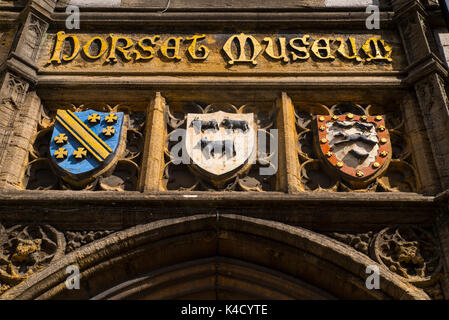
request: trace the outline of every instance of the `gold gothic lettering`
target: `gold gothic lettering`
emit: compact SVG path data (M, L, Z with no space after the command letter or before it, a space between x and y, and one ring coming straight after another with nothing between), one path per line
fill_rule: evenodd
M160 49L162 55L166 58L172 60L180 60L182 59L180 55L179 54L180 48L180 44L183 39L182 37L169 37L163 44ZM169 43L173 43L172 45Z
M308 34L297 37L288 38L284 36L280 37L263 37L261 43L255 36L243 33L229 37L222 46L222 56L229 66L241 64L257 65L263 52L266 60L272 62L276 60L285 63L292 63L296 61L308 61L312 56L315 61L330 62L338 58L347 62L352 61L370 63L392 63L392 47L379 37L371 37L366 40L361 48L357 46L356 38L350 36L346 39L339 37L334 38L320 37L314 39ZM125 63L133 60L142 62L150 60L157 56L155 52L159 51L159 57L166 62L182 60L183 55L196 62L205 62L213 54L220 54L220 50L216 46L220 43L210 35L203 34L184 37L178 36L170 36L164 39L160 35L146 36L139 39L132 39L127 36L110 35L107 39L101 36L94 36L81 45L78 35L70 34L61 31L56 34L55 41L49 64L59 65L63 62L70 62L77 58L80 51L87 61L92 61L100 59L108 52L105 62L116 63L120 59ZM206 44L215 44L215 51L211 50Z
M326 60L334 60L335 56L331 54L331 40L327 38L320 38L316 40L315 40L311 48L312 53L319 59Z
M309 35L304 35L306 36L291 39L289 43L291 48L297 52L291 52L292 60L292 61L301 60L306 60L310 58L310 54L307 47L300 47L295 44L295 42L299 42L300 45L305 46L309 46L310 43L308 42L310 37ZM297 55L297 53L299 53L302 55Z
M345 41L341 38L337 38L335 42L341 43L340 44L338 48L337 51L338 55L339 54L343 57L349 60L355 60L359 62L363 60L358 56L356 46L355 38L351 37L347 40L348 46L348 50L345 49Z
M286 45L286 38L284 37L279 38L280 49L278 50L280 51L279 55L275 55L275 48L274 50L275 43L272 38L268 37L267 37L262 41L267 42L267 46L265 50L265 53L271 58L277 60L281 60L286 63L289 62Z
M110 35L111 41L111 45L110 52L106 60L111 63L114 63L118 61L116 55L117 52L121 52L120 53L125 61L131 61L130 53L129 50L132 46L133 45L133 41L129 38L124 36L116 36Z
M53 54L48 63L52 63L61 64L61 54L62 56L62 60L66 62L73 60L78 54L80 50L80 43L76 35L66 35L64 31L57 32L56 42L54 47ZM63 46L66 40L68 40L69 38L72 42L71 55L64 54L62 55L63 50Z
M107 50L108 49L106 41L102 38L98 36L93 38L89 41L83 47L83 52L86 57L93 60L99 59ZM94 41L99 41L100 45L97 55L92 55L90 50L91 50L92 43L96 42Z
M392 60L391 56L392 52L392 48L383 40L377 37L373 37L368 39L362 47L362 49L368 56L367 61L386 61L391 62Z
M262 47L259 42L255 37L242 33L239 35L235 35L229 38L223 46L223 50L229 59L228 64L232 65L236 62L243 63L252 63L253 65L257 65L256 59L262 51ZM232 45L237 39L237 50L239 54L235 55L232 49ZM248 58L247 52L246 48L250 53Z
M153 47L155 46L155 42L161 37L158 35L151 37L145 37L139 40L137 44L137 49L132 52L134 52L136 56L135 60L138 61L145 60L149 60L153 58L155 53L155 51ZM147 54L149 54L144 56L143 56L141 52L141 51ZM145 45L145 42L149 42L149 45Z
M205 45L201 45L197 48L197 42L206 38L206 35L201 35L197 36L187 37L186 40L191 40L192 42L187 51L192 59L197 60L206 60L210 53L210 51ZM199 57L196 52L200 52L201 54Z

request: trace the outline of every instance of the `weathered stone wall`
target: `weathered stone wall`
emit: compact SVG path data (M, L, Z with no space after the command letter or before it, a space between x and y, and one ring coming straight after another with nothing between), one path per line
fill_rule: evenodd
M447 64L449 60L449 33L448 33L446 28L439 28L434 30L436 39L440 47L440 53L443 58Z

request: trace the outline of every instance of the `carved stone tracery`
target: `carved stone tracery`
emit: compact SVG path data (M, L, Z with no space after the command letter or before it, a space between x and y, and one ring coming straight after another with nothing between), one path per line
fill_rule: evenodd
M19 45L19 49L22 54L34 62L36 60L40 45L42 41L43 36L48 26L48 24L36 16L31 13L25 26L23 42Z
M27 92L30 84L19 77L12 74L8 72L5 74L5 78L3 83L3 87L1 91L1 99L10 99L17 105L21 105L25 100Z

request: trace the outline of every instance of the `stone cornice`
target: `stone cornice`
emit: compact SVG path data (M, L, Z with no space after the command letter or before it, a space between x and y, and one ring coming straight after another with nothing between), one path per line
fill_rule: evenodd
M156 220L201 213L215 213L219 214L240 212L244 211L249 216L279 221L308 228L328 230L363 230L399 221L403 224L411 224L430 225L437 213L433 197L409 193L305 193L289 194L270 192L269 196L263 193L220 193L200 192L178 193L174 192L152 193L128 192L117 193L113 192L20 191L5 191L0 194L0 221L8 221L8 223L48 223L52 225L75 230L86 228L121 229L138 224Z
M82 23L86 26L99 27L103 27L106 23L108 27L120 26L120 28L136 27L143 26L148 27L159 26L172 28L176 26L185 28L194 27L208 28L218 26L222 28L228 24L232 27L233 23L239 23L239 30L246 27L253 29L273 28L274 27L281 29L289 27L302 28L337 28L341 29L352 28L361 28L366 29L365 23L367 15L365 12L321 12L317 11L313 12L198 12L169 12L162 14L154 12L124 12L120 11L114 12L107 12L81 11ZM52 15L53 22L52 27L60 27L65 25L65 21L67 14L64 12L57 12ZM391 22L393 17L393 12L382 12L380 21L382 28L392 28Z

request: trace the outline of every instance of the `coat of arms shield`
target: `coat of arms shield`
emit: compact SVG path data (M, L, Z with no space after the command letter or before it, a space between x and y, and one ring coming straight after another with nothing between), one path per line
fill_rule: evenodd
M243 114L228 113L221 111L208 114L188 114L186 126L185 149L190 158L191 165L195 170L204 175L208 175L214 181L223 181L252 164L256 156L257 136L257 130L253 113Z
M124 143L123 134L124 114L121 112L111 112L107 113L90 110L81 112L73 112L69 110L57 110L56 119L52 135L50 146L50 151L51 157L56 168L65 180L76 181L85 181L93 178L110 166Z
M342 178L348 181L358 183L369 183L386 170L391 159L392 150L389 133L385 125L384 117L380 116L376 116L354 115L349 113L344 115L320 115L316 116L315 125L315 148L321 159L333 172L337 172Z

